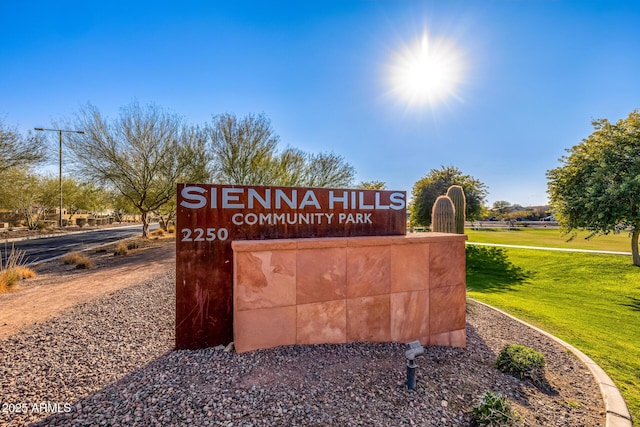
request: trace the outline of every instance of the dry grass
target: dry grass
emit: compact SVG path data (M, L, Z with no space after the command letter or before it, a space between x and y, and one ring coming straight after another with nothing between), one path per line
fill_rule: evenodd
M127 249L131 250L140 248L142 245L140 241L138 240L132 240L126 243Z
M164 235L165 233L165 232L162 228L158 228L160 229L155 230L149 234L152 236L155 236L160 237Z
M126 241L122 241L118 242L114 251L114 256L128 255L129 251L145 247L144 243L142 242L140 238L135 238Z
M25 266L18 266L14 268L16 272L21 279L27 279L36 277L36 273L32 270L29 268Z
M126 243L122 241L118 243L114 252L114 256L121 256L129 254L129 250Z
M4 265L0 260L0 293L3 293L7 291L19 281L23 279L35 277L36 273L25 265L24 256L24 251L16 250L12 247L11 251Z
M93 268L93 262L90 258L85 255L78 252L70 252L63 257L62 260L65 264L70 264L75 265L77 269L89 269Z

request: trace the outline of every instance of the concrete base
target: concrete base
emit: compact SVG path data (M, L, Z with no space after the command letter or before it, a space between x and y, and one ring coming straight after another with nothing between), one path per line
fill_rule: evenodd
M406 236L363 237L250 241L234 241L234 339L236 351L241 352L284 345L360 342L406 342L417 340L424 344L465 347L466 343L465 324L466 279L465 266L465 235L437 233L419 233Z

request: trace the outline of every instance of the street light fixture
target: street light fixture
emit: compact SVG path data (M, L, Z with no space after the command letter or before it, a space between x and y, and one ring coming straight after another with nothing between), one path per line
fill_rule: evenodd
M36 127L35 130L38 131L47 131L58 132L59 136L59 193L60 197L59 214L59 227L62 228L63 226L63 220L62 216L63 204L62 181L62 133L71 133L84 134L84 131L72 130L56 129L40 128Z

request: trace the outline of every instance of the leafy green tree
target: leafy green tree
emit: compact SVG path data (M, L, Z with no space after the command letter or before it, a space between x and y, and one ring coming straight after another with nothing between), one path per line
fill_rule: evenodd
M568 154L560 159L562 165L547 172L549 195L554 214L565 231L570 232L577 229L585 229L591 231L591 235L630 232L633 264L640 267L640 257L638 243L640 232L640 113L636 109L627 117L614 124L605 119L593 120L594 132L580 143L567 150Z
M214 117L211 124L206 127L210 138L213 169L212 179L216 182L228 184L249 185L267 185L321 187L349 187L353 182L355 169L340 156L333 153L306 153L298 149L290 147L280 151L278 146L280 139L273 129L270 121L264 114L256 115L250 114L239 119L234 114L227 113Z
M510 202L504 200L500 200L493 203L492 210L495 214L501 217L502 217L509 212L512 208L512 206Z
M441 169L432 169L422 178L414 184L412 191L412 202L410 206L410 218L411 224L429 226L431 223L431 209L437 197L446 194L448 188L452 185L459 185L463 188L466 199L466 216L467 220L472 221L478 218L482 211L482 207L487 194L487 189L486 185L477 179L469 175L464 175L457 167L451 166L443 167L442 165Z
M6 171L14 167L21 167L32 166L46 160L46 147L45 140L42 136L30 134L25 137L21 136L15 129L12 129L4 123L0 117L0 177L1 179Z
M117 191L108 191L108 199L112 209L112 214L115 218L118 223L122 223L126 215L134 215L137 210L135 206L131 203L130 199L125 197Z
M62 178L63 213L68 215L69 224L71 224L75 215L81 212L86 212L90 213L94 216L104 211L107 207L106 190L92 183L80 181L74 177L67 176ZM42 203L48 205L50 212L55 212L60 207L60 184L59 177L50 176L42 176Z
M504 215L504 218L507 219L512 220L525 219L529 218L533 215L533 211L523 210L516 210L508 213Z
M73 155L77 173L88 181L95 182L113 188L129 200L141 215L144 237L148 236L149 226L149 214L176 197L177 182L205 182L210 176L208 155L206 149L206 134L202 130L186 124L182 118L153 105L142 107L135 102L121 109L119 117L113 120L103 117L96 107L88 105L77 114L73 126L84 131L84 135L70 134L67 145Z
M488 206L484 205L482 205L480 212L477 218L474 219L481 220L487 220L491 218L493 216L491 211Z
M86 211L95 216L102 214L111 207L111 196L105 187L99 186L91 182L83 181L78 182L78 189L77 193L72 195L69 206L73 206L77 208L81 211Z
M39 177L40 183L40 202L48 207L48 211L54 212L61 206L59 205L60 199L60 185L59 178L50 175L47 175ZM63 185L63 195L67 196L71 191L75 191L76 183L75 181L68 178L64 178L62 183Z
M64 177L62 182L63 202L63 206L69 216L69 222L72 222L74 216L81 212L86 212L96 216L107 209L109 206L109 195L106 189L91 182L81 181L73 177ZM47 201L57 208L59 201L59 181L57 177L49 177L45 179L45 194Z
M28 169L17 168L13 167L4 171L2 184L0 187L0 205L8 209L17 213L22 218L22 222L31 230L36 229L45 220L48 213L52 210L55 205L48 200L46 195L44 178L34 173Z
M175 221L177 214L177 199L172 199L165 204L161 206L153 212L158 218L161 229L165 231L169 231L169 225Z

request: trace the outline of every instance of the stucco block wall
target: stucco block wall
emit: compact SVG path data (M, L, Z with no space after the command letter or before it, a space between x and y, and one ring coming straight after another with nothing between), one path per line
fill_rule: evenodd
M241 352L282 345L363 342L405 342L418 340L424 345L466 346L465 322L466 278L465 265L465 236L439 233L417 233L406 236L362 237L244 241L233 241L234 258L234 339L236 351Z

